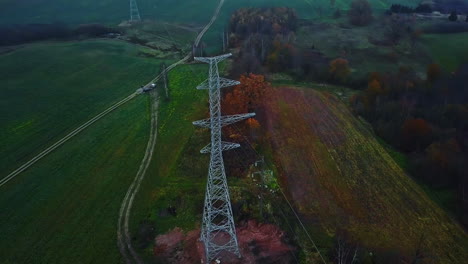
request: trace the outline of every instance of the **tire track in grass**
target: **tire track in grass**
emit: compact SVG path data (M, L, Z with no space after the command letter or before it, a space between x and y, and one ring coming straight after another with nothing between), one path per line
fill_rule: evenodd
M117 235L118 241L118 245L120 252L126 263L143 263L141 259L133 247L131 241L131 236L129 230L129 219L134 199L139 190L141 183L144 178L147 169L151 161L157 137L157 125L158 103L157 92L153 91L151 94L152 98L151 116L151 125L150 136L145 154L139 169L122 202L119 214ZM216 20L223 5L225 0L220 0L220 1L210 21L198 35L195 41L195 46L198 46L202 38ZM171 65L167 68L165 74L177 66L187 61L191 58L192 54L190 52L188 55L179 61ZM157 81L162 77L162 73L155 78L148 85Z
M49 147L15 170L2 179L0 181L0 187L1 187L18 175L26 170L33 165L38 161L66 142L70 139L102 118L106 115L119 107L134 98L138 93L133 93L121 101L120 101L110 107L86 122ZM198 46L202 38L216 20L223 5L225 0L221 0L212 18L208 24L202 30L197 37L195 41L195 45ZM179 61L169 66L165 71L168 72L177 66L189 60L192 54L189 54ZM162 74L160 74L150 82L144 86L147 87L161 78Z
M144 157L137 173L123 200L119 214L118 227L118 231L117 233L119 249L126 262L127 263L131 263L128 253L129 251L136 263L142 263L142 262L138 255L134 250L131 244L131 239L128 227L129 225L129 218L134 198L139 189L142 180L151 161L157 137L157 118L159 101L156 92L151 92L151 125L150 136Z

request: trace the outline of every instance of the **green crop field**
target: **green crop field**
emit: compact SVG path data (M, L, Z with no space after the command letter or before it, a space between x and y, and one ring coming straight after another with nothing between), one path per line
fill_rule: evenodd
M91 126L2 187L0 193L1 216L0 221L0 253L3 263L118 263L120 259L116 238L117 222L120 205L127 189L134 177L144 154L149 132L149 103L145 95L140 95ZM121 42L98 40L63 43L43 43L27 45L0 56L0 110L2 114L0 128L0 169L2 178L21 164L109 106L134 92L141 84L145 84L155 76L161 61L140 57L139 52L147 49Z
M96 1L88 0L69 1L65 4L59 0L38 0L34 1L20 0L1 0L0 19L0 24L25 23L41 23L62 22L75 24L80 23L102 23L117 24L124 20L128 20L129 14L129 1L105 0ZM154 19L174 22L195 23L207 23L211 14L219 0L206 0L202 3L194 0L177 0L177 5L174 5L174 0L137 0L142 19ZM286 6L296 8L302 17L317 17L319 10L324 13L331 12L330 0L297 0L293 1L279 0L226 0L226 6L222 13L229 12L240 7L251 6ZM405 1L403 0L369 0L375 9L383 9L388 8L391 3L418 4L418 0ZM346 9L349 5L349 1L343 0L336 0L336 7Z
M80 134L39 162L34 166L1 188L0 195L1 214L0 221L0 255L3 263L120 263L120 258L116 238L117 222L120 205L127 189L133 179L143 157L149 133L149 103L146 96L139 96Z
M2 121L0 127L0 174L4 176L75 128L96 115L114 103L133 93L139 86L145 84L155 76L158 69L160 61L139 57L137 52L143 49L123 42L95 40L90 41L63 43L45 43L30 45L0 56L0 111L2 115Z

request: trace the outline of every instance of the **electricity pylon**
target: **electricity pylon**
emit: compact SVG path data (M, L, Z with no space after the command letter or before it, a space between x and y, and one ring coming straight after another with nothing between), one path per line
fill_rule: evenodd
M136 1L137 0L130 0L130 22L139 21L141 20L138 8Z
M218 63L232 55L230 54L213 57L194 57L195 60L209 64L209 78L196 88L200 90L208 90L209 94L210 110L210 118L193 122L193 124L204 128L211 128L211 143L204 147L200 152L211 154L209 167L208 178L206 189L201 236L200 240L204 243L206 258L208 263L218 256L221 251L228 251L233 253L240 257L240 255L232 211L222 152L228 150L240 147L239 144L222 141L221 128L225 126L255 116L255 113L251 113L226 116L221 116L220 95L220 89L226 87L232 86L240 84L240 82L219 77Z

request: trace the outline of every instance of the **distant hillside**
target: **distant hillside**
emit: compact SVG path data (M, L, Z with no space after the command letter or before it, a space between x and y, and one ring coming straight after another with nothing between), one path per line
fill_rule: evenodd
M53 0L0 0L0 24L24 23L42 23L61 22L78 24L83 23L118 23L129 18L129 0L83 0L73 1ZM201 23L207 21L219 0L176 0L178 5L174 4L175 0L137 0L142 19L153 19L177 22ZM297 0L293 1L285 0L226 0L225 10L234 10L240 7L253 6L285 6L296 8L301 16L310 17L331 9L329 0ZM375 9L384 9L395 3L410 5L419 3L419 0L369 0ZM335 6L342 9L346 9L351 1L345 0L336 0Z
M272 142L275 164L280 172L281 181L306 221L310 223L318 223L331 235L344 231L361 248L374 252L374 257L380 257L378 263L411 263L419 253L424 259L423 263L462 263L468 258L467 237L466 232L449 218L395 162L362 123L351 114L346 106L332 95L312 90L305 90L293 88L276 88L268 101L266 108L267 129Z

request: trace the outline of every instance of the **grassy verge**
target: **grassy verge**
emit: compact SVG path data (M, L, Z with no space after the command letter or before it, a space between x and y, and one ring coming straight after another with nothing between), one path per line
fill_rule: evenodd
M1 216L0 221L0 253L3 263L120 263L120 258L116 238L117 221L121 201L137 170L145 150L149 128L149 104L146 96L139 96L71 140L28 170L1 188L0 195Z
M398 151L394 148L388 144L381 138L376 136L377 137L375 137L378 142L401 168L407 172L410 167L410 166L408 158L405 154Z
M192 125L192 121L205 118L207 114L207 92L194 89L207 77L208 67L199 63L198 65L185 65L179 66L169 73L170 91L170 101L161 100L158 119L158 134L154 157L134 204L131 217L131 228L132 234L137 234L140 224L148 221L153 223L157 234L164 233L177 226L187 231L196 228L200 220L206 181L207 167L209 156L198 153L200 149L209 142L209 132L205 130L198 130ZM175 215L168 213L169 206L175 208ZM151 247L148 246L146 255L148 258L151 254Z
M435 188L428 185L423 182L419 179L412 177L416 183L417 183L430 199L434 202L446 212L451 218L456 219L458 218L457 215L460 215L462 208L458 204L456 195L455 191L449 189L439 188ZM411 168L410 160L408 158L404 153L400 152L391 146L387 143L381 138L376 136L376 139L380 144L400 167L408 174Z
M53 143L78 126L85 122L111 105L132 93L141 85L146 83L153 78L159 68L160 60L149 59L137 56L144 48L117 41L94 40L92 41L57 43L44 43L29 45L10 53L0 56L0 101L0 111L2 115L0 129L0 175L4 176L48 146Z

